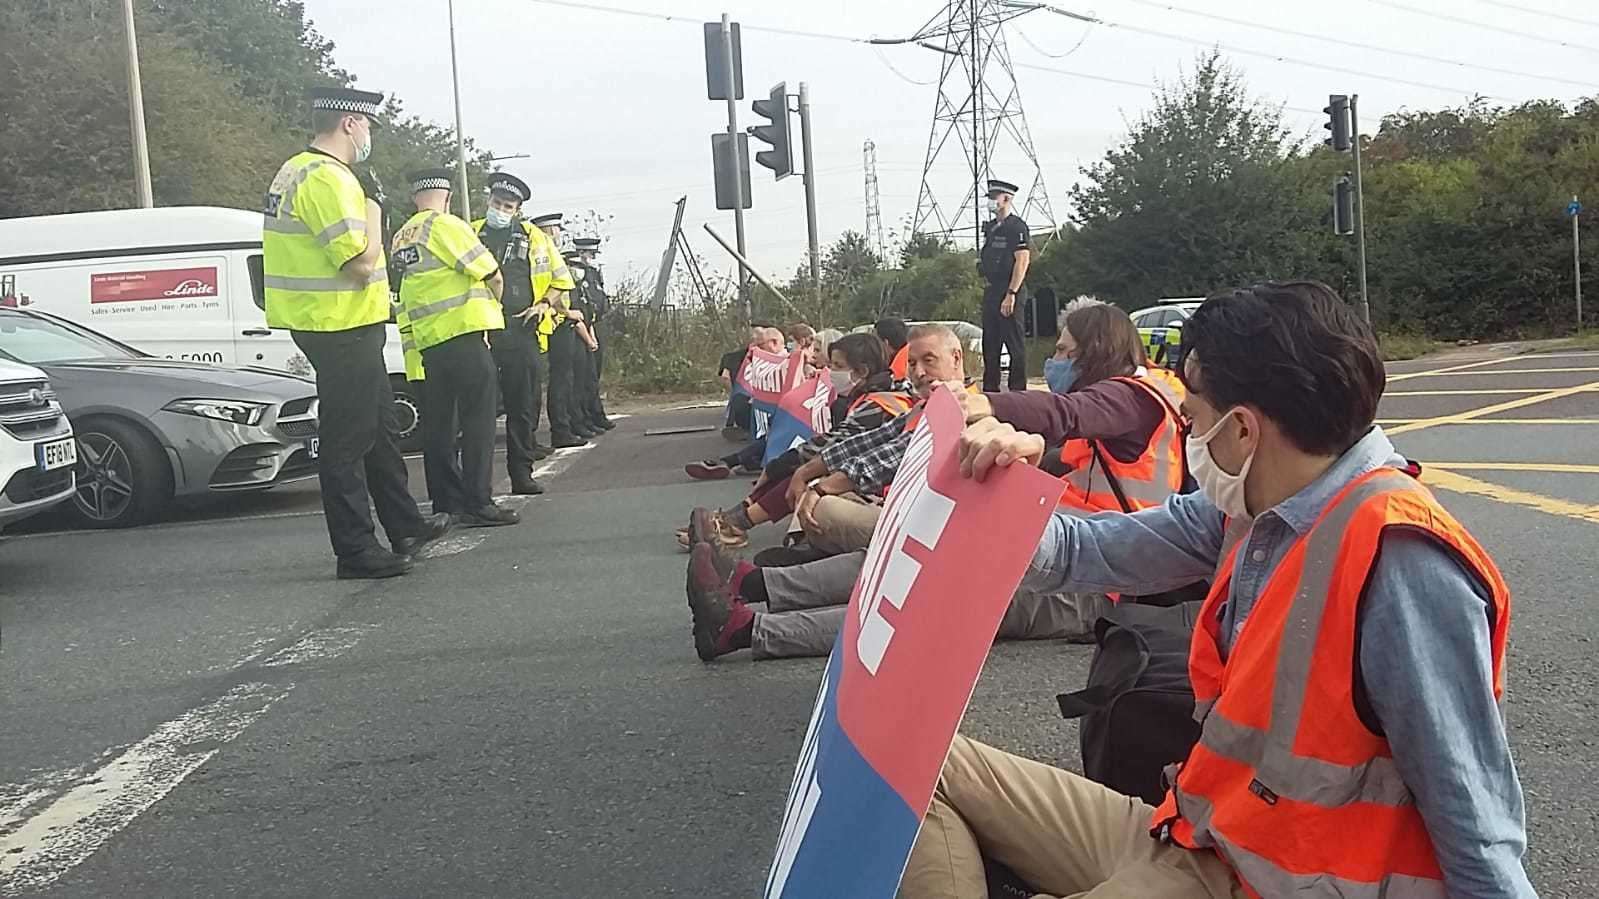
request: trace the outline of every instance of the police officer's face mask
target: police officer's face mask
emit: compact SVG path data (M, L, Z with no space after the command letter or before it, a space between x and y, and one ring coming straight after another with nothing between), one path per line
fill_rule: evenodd
M354 154L354 163L364 163L369 159L372 151L372 142L370 130L370 123L363 118L364 127L351 133L352 146Z
M509 227L513 217L513 213L491 206L486 213L486 222L489 227L496 229L503 229Z
M994 197L990 197L987 201L987 211L990 216L997 216L1000 209L1000 204L998 198Z

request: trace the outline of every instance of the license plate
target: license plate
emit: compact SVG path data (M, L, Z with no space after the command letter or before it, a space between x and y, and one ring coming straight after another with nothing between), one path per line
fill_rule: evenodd
M38 469L47 472L75 465L77 461L77 450L75 438L68 438L34 445Z
M314 437L309 439L305 443L305 447L307 454L310 459L315 460L319 458L320 446L319 437Z

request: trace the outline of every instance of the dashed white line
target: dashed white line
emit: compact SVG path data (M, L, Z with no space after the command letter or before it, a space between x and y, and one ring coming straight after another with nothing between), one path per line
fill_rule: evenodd
M363 635L371 629L371 625L322 628L312 631L294 643L276 652L258 663L263 667L280 667L332 659L353 648Z
M47 886L97 851L104 843L168 793L293 689L293 684L248 683L237 686L223 696L166 723L83 780L15 830L0 837L0 895L15 895Z

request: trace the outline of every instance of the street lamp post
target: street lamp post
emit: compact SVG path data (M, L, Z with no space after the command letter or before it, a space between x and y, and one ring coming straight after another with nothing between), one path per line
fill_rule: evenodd
M464 141L456 44L454 5L453 0L449 0L449 24L450 46L458 165L456 194L462 220L471 221L470 200L468 192L467 169L467 156Z
M153 208L153 195L143 105L142 92L132 0L123 0L129 103L135 173L135 186L138 205L143 208Z

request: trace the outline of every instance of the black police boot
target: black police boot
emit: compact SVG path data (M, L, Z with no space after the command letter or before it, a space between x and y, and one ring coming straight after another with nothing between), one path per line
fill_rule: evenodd
M601 416L594 419L589 423L591 427L598 429L603 432L613 430L617 426L606 417Z
M427 546L446 535L454 526L454 519L449 513L439 512L424 519L424 530L417 535L394 541L394 553L407 557L414 557Z
M390 552L379 547L374 547L352 556L339 558L337 564L337 579L383 579L406 575L412 568L410 560L405 556Z
M530 475L524 478L511 478L512 491L513 495L540 495L544 493L544 488Z
M586 441L572 434L552 434L551 446L557 449L581 447L585 445Z
M486 527L499 527L519 524L521 519L516 511L491 504L482 508L466 512L461 517L461 523L463 527L471 528Z
M534 461L541 461L549 458L552 454L552 449L541 444L535 442L531 448L531 455Z

